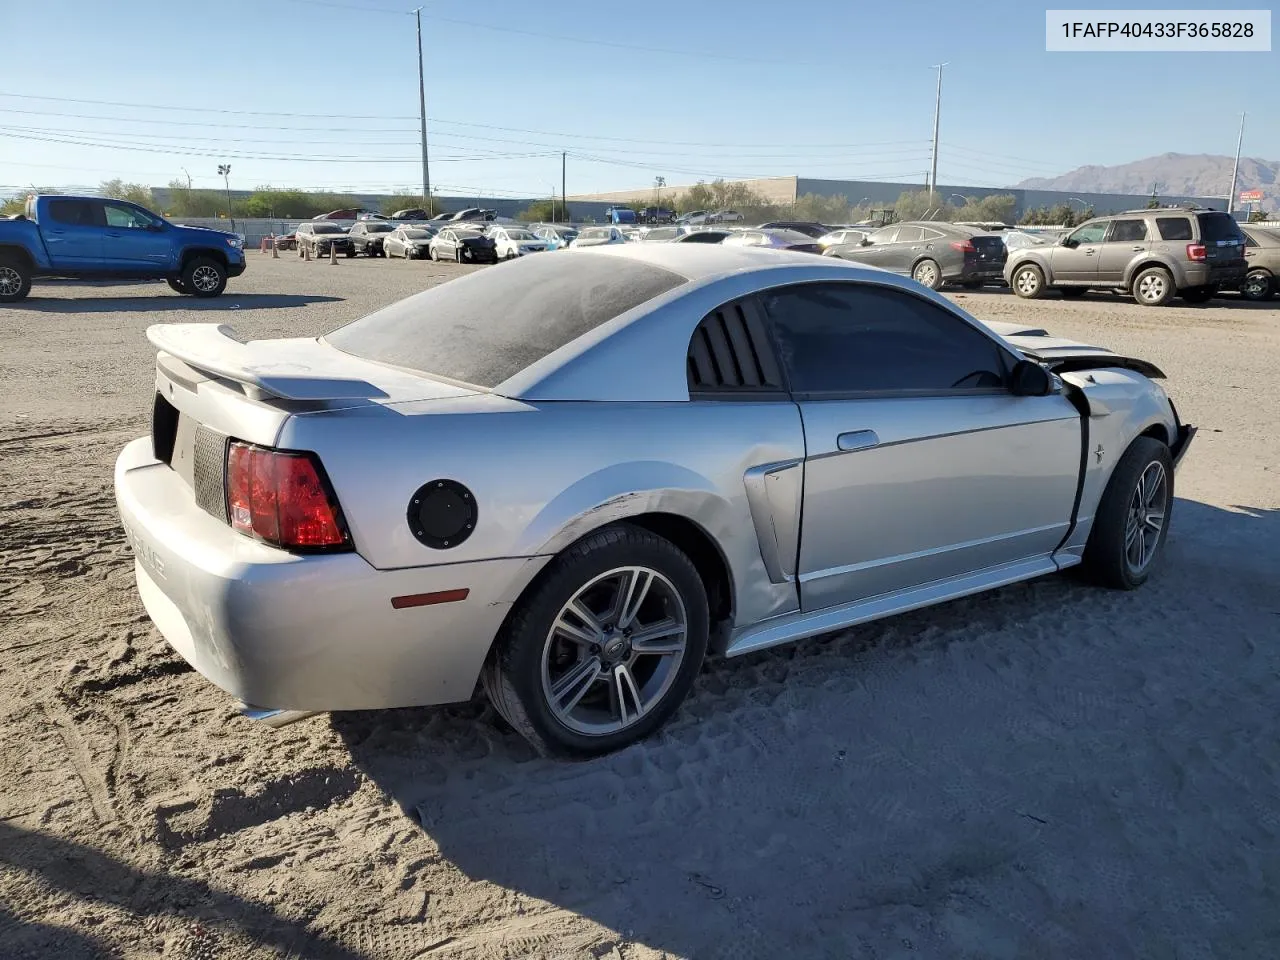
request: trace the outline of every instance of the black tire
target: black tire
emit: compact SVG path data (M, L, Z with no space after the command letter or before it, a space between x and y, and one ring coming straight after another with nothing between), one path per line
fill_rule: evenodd
M1212 285L1185 288L1178 293L1184 301L1195 304L1205 303L1212 299L1217 293L1217 287Z
M1149 267L1136 275L1132 282L1131 291L1134 298L1140 305L1154 307L1166 305L1174 298L1176 291L1173 277L1164 267Z
M349 245L345 250L345 258L354 258L356 255L356 251Z
M185 266L182 273L182 283L196 298L210 298L218 296L224 291L228 278L225 264L210 257L193 257Z
M912 270L912 278L923 285L932 290L938 290L943 284L942 270L936 261L926 258L915 264Z
M1083 558L1083 570L1090 579L1107 587L1130 590L1135 589L1145 583L1160 557L1168 532L1174 498L1174 472L1171 453L1167 445L1152 437L1139 437L1132 442L1115 467L1100 502ZM1153 464L1159 464L1164 472L1163 518L1150 560L1139 570L1135 570L1126 553L1126 535L1139 480Z
M1269 272L1263 269L1250 270L1242 284L1239 291L1243 299L1255 302L1267 301L1276 295L1276 280Z
M1017 296L1024 299L1037 299L1043 296L1046 289L1045 278L1042 270L1036 264L1028 263L1019 266L1012 272L1010 285Z
M591 533L552 560L511 614L499 634L481 675L485 691L498 713L543 755L587 757L611 752L650 735L673 714L690 691L703 662L708 641L709 617L705 587L691 560L672 543L641 528L621 522ZM556 717L542 688L543 654L552 626L564 605L586 584L609 571L631 565L643 565L661 574L677 592L684 607L686 627L685 650L672 682L649 710L625 729L596 735L575 731Z
M14 257L0 257L0 303L9 303L18 302L26 298L30 291L33 273L31 267L23 261Z
M1087 288L1081 287L1065 287L1058 289L1061 296L1067 299L1074 299L1082 297L1087 291Z
M184 284L180 278L167 278L166 281L169 287L176 292L183 295L190 295L190 290Z

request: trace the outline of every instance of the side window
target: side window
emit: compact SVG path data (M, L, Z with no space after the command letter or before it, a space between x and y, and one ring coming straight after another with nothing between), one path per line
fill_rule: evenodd
M899 228L895 227L886 227L871 233L868 238L873 244L881 245L893 242Z
M937 241L945 238L945 235L938 231L927 228L923 228L923 239L927 242Z
M893 392L927 392L1001 388L1005 382L1005 357L997 344L957 316L921 298L897 290L863 284L815 284L778 288L762 297L776 337L780 359L794 392L810 395Z
M919 242L923 240L925 236L925 229L920 227L904 226L898 229L895 242Z
M1145 220L1121 220L1113 221L1109 238L1109 242L1130 242L1143 241L1147 239L1147 230Z
M66 200L49 200L49 213L52 220L59 224L77 226L91 226L100 225L96 222L94 206L90 201L68 199Z
M1084 225L1072 233L1069 238L1078 245L1097 243L1102 241L1109 225L1109 221L1102 221Z
M1251 235L1247 233L1244 233L1246 247L1250 248L1254 248L1258 246L1256 239Z
M1185 217L1159 217L1156 222L1162 240L1191 240L1193 236L1190 219Z
M143 230L152 225L154 221L137 209L128 206L108 202L103 204L106 226L116 228Z
M701 320L691 337L686 362L688 384L691 395L705 398L785 398L781 373L759 304L755 299L749 298L717 308Z

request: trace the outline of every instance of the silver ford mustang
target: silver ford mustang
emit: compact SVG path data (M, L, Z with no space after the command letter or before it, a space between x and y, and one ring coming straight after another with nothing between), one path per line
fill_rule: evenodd
M1195 431L1181 423L1151 364L1014 325L983 324L913 281L832 258L738 247L621 245L524 259L450 281L314 339L241 341L226 325L160 325L147 331L158 350L152 436L132 441L118 457L114 482L142 599L157 627L185 659L259 718L277 725L315 712L433 704L470 699L479 680L501 715L545 753L585 755L610 751L651 733L679 707L707 654L738 655L1079 565L1107 587L1136 588L1149 576L1168 532L1175 468Z

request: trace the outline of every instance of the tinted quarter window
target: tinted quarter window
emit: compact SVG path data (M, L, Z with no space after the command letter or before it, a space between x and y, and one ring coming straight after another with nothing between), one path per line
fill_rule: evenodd
M1218 241L1238 241L1243 239L1241 231L1235 220L1229 215L1225 213L1210 213L1199 215L1201 234L1201 241L1210 243Z
M1142 241L1147 238L1146 223L1142 220L1120 220L1113 222L1112 230L1109 240L1113 242L1125 242Z
M892 391L938 391L999 388L1004 384L1005 367L1002 353L996 343L959 317L914 295L888 288L853 284L814 284L781 288L762 296L793 391L816 395Z
M86 226L96 226L93 206L92 202L80 200L51 200L48 205L51 218L58 223L67 225Z
M1157 226L1162 240L1191 240L1193 236L1190 220L1185 217L1162 217L1157 219Z

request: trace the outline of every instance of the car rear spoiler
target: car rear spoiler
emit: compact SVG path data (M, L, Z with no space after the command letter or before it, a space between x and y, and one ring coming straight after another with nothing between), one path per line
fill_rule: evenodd
M385 391L362 379L350 377L341 367L341 356L313 341L306 344L317 349L282 351L277 340L269 350L261 347L271 341L245 341L227 324L154 324L147 329L147 339L159 350L212 377L230 380L242 385L250 395L268 396L285 400L304 401L379 399L389 396Z

